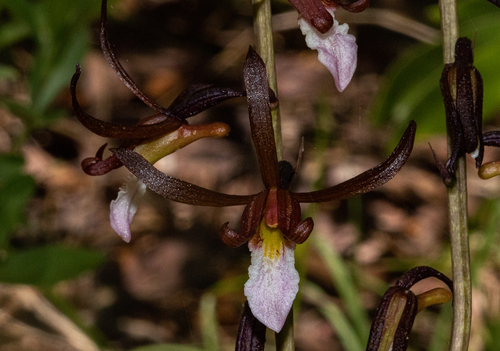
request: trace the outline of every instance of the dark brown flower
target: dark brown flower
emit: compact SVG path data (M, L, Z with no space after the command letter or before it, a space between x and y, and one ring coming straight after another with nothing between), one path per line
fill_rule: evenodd
M255 195L231 195L215 192L166 175L155 168L139 154L124 148L114 150L115 155L130 171L153 191L171 200L193 205L212 206L225 206L246 205L241 218L239 234L229 228L228 223L222 224L219 235L223 242L232 247L237 247L248 241L252 257L252 265L249 270L250 279L245 286L245 294L255 317L271 329L279 331L282 327L298 289L298 274L294 268L293 252L295 245L306 241L313 228L313 220L309 218L301 220L300 203L323 202L344 199L368 192L392 179L406 162L412 150L416 126L412 121L395 150L384 162L358 176L333 187L313 192L297 193L289 190L293 177L293 167L287 162L278 162L270 109L270 93L265 66L262 60L251 47L244 63L244 78L246 87L252 139L257 155L262 178L265 189Z

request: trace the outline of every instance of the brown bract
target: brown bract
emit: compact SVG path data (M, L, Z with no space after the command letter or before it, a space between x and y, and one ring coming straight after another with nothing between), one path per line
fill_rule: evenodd
M256 232L258 226L263 219L270 228L278 227L287 239L298 244L305 241L313 229L313 220L309 218L301 221L300 203L323 202L344 199L370 191L392 179L406 162L412 150L416 128L416 124L412 121L395 150L384 162L352 179L335 186L314 192L297 193L289 190L293 179L293 169L287 161L278 162L270 109L270 93L265 66L258 54L250 47L244 66L244 77L246 88L252 138L257 155L260 170L265 189L255 195L231 195L214 192L166 175L156 169L140 155L130 150L123 148L112 151L116 156L130 171L153 191L171 200L194 205L211 206L222 206L247 205L242 214L239 234L229 228L227 222L220 228L219 235L223 242L232 247L240 246L251 238Z

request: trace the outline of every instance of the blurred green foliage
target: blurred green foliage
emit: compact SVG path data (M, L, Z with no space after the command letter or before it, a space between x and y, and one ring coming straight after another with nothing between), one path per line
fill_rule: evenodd
M439 86L439 81L443 67L442 47L419 43L408 49L388 69L383 86L376 95L371 113L371 118L377 125L386 124L395 125L394 131L394 139L398 138L404 131L409 120L413 119L417 122L418 128L417 138L421 138L431 135L445 132L445 112ZM487 120L500 110L500 100L497 95L500 90L500 70L498 66L498 59L500 52L500 11L487 1L475 0L466 0L458 3L459 8L460 36L466 36L475 40L474 53L474 64L481 74L484 82L484 119ZM439 18L439 11L437 6L432 6L428 11L430 20Z
M2 50L2 58L9 62L1 64L0 79L12 78L21 79L23 74L15 64L15 58L12 54L17 46L29 48L31 62L26 76L30 94L28 102L23 103L3 97L1 101L15 114L23 119L29 130L39 127L45 127L59 117L63 115L64 111L53 108L51 104L64 87L68 87L68 81L75 69L75 64L80 61L87 50L90 42L90 22L98 18L100 7L100 2L96 0L89 1L81 0L70 1L58 0L37 1L19 0L3 0L0 6L0 13L5 18L0 29L0 50Z
M0 155L0 238L0 247L3 251L2 259L0 263L0 281L48 286L62 280L73 278L85 270L92 269L102 263L104 258L102 254L90 250L48 245L32 249L13 250L10 246L11 235L24 222L26 206L36 190L35 181L23 172L24 160L21 153L22 142L36 129L46 127L59 118L67 114L67 111L57 107L53 104L63 89L67 89L76 64L81 60L89 47L91 22L98 19L100 11L100 0L75 0L71 1L61 0L33 1L23 0L3 0L0 4L0 81L8 80L27 85L30 97L24 101L17 100L12 96L0 96L0 104L22 120L25 134L18 136L19 140L13 140L11 154ZM24 62L19 57L19 51L24 53Z
M44 287L48 287L60 281L75 278L81 273L90 269L97 268L104 260L104 254L99 252L81 248L66 247L59 245L46 245L40 247L18 251L12 251L8 254L7 258L0 266L0 281L9 283L20 284L30 284Z

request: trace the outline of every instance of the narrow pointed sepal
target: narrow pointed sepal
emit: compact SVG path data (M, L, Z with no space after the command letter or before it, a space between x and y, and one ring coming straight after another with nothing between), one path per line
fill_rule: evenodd
M133 151L119 148L111 150L126 167L133 174L145 184L150 189L160 195L173 201L194 205L222 207L226 206L245 205L249 203L254 199L255 195L230 195L209 190L195 185L191 183L168 176L157 169L147 161L144 157Z
M79 121L88 129L99 136L112 138L127 139L135 139L155 137L171 132L179 128L182 124L181 122L165 115L162 121L153 125L128 125L108 122L100 120L88 114L83 110L78 101L76 95L76 88L81 72L81 67L77 64L75 74L73 75L70 86L70 91L72 98L72 105L75 113Z
M244 68L244 76L250 119L251 132L254 146L256 151L263 182L267 189L279 187L279 178L278 161L271 114L269 87L265 65L259 55L250 47L245 59Z
M236 97L242 97L246 95L246 91L240 91L228 88L223 88L210 85L192 85L185 89L172 103L167 109L170 113L178 118L184 119L198 114L226 100Z
M397 146L389 157L385 161L371 169L353 178L335 186L325 189L308 193L293 193L294 198L301 203L305 203L322 202L345 199L361 194L366 193L384 184L393 178L400 170L406 162L410 155L412 150L416 131L416 123L411 120L409 125Z
M258 233L249 243L252 258L249 270L249 279L245 285L244 292L254 316L266 326L276 332L281 331L298 291L299 275L294 266L294 244L286 240L278 228L268 228L263 220Z
M142 197L146 190L146 185L136 178L131 176L120 189L117 198L110 203L110 224L114 231L126 242L130 242L131 238L130 224L135 216L138 206L138 202Z
M299 19L299 26L305 38L307 46L313 50L317 50L319 60L330 72L333 75L337 89L341 92L345 89L351 80L356 69L357 63L357 46L355 36L348 34L349 26L345 23L341 25L335 19L333 25L326 33L320 33L317 29L304 19ZM333 18L333 10L329 10Z
M235 351L264 351L265 344L266 340L266 326L254 317L247 301L246 301L244 307L243 314L239 325Z

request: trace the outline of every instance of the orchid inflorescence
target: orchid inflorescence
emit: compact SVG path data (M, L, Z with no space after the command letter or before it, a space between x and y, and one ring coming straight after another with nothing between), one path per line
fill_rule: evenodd
M71 91L74 110L81 123L90 130L100 136L125 140L120 147L111 150L113 155L103 160L103 154L106 144L99 149L95 157L85 159L82 163L83 170L90 175L102 175L124 164L137 179L121 189L117 200L111 204L111 225L127 243L131 238L130 223L137 208L137 198L144 193L146 187L171 200L192 205L221 207L226 206L246 205L241 218L239 233L229 228L228 223L223 224L219 232L220 239L230 247L237 247L247 242L252 255L249 277L244 289L252 315L267 327L277 332L281 330L298 290L299 276L294 267L294 250L296 245L304 242L314 229L312 218L301 219L300 203L315 203L345 199L368 192L392 179L406 162L412 150L416 127L415 123L411 122L398 145L387 159L377 166L341 184L318 191L297 193L290 190L296 169L286 161L278 161L271 116L271 105L277 103L275 94L269 87L265 65L257 53L250 47L244 65L245 91L197 85L188 88L180 94L168 108L160 107L138 88L120 64L111 48L107 36L106 4L103 0L101 14L101 45L105 58L120 78L135 95L157 112L132 126L101 121L85 113L79 104L76 95L76 85L82 70L79 65L71 82ZM185 120L225 100L247 95L252 139L256 151L264 188L260 193L249 195L231 195L212 191L166 175L151 165L166 155L202 137L224 137L229 131L229 126L222 123L214 123L206 125L191 125Z
M289 190L294 174L294 168L286 161L278 162L272 124L269 87L264 62L251 47L244 63L244 77L246 88L252 137L259 163L261 174L265 189L257 194L249 195L231 195L215 192L166 175L155 168L139 154L125 148L119 148L113 151L117 158L139 179L151 190L171 200L193 205L212 206L225 206L246 205L241 218L239 234L228 228L228 223L223 224L218 234L224 243L232 247L237 247L248 241L252 257L252 263L249 269L249 279L245 286L245 291L251 310L255 317L272 330L280 331L284 323L298 290L299 277L294 267L294 245L303 243L313 230L313 221L310 217L301 221L300 203L317 203L345 199L368 192L392 179L406 162L412 150L416 127L415 123L411 122L398 145L390 156L379 165L349 180L335 186L314 192L296 193Z
M169 200L190 205L221 207L246 205L240 218L239 231L231 229L228 222L222 224L218 232L220 240L229 247L235 248L247 243L251 254L251 264L248 270L249 278L244 287L245 303L236 343L236 351L264 351L267 328L279 333L283 327L299 289L299 275L295 268L294 249L308 239L314 228L313 218L302 219L300 204L336 201L367 193L391 180L401 169L411 154L417 126L412 120L397 146L385 161L353 178L331 187L311 192L292 192L292 183L300 167L278 158L271 111L279 102L275 92L270 88L265 64L256 51L250 46L243 66L244 90L202 85L189 86L167 107L161 107L137 86L116 57L108 38L107 21L107 0L102 0L100 42L105 59L124 84L143 102L156 112L152 115L142 119L134 125L106 122L87 114L80 105L75 92L82 70L78 64L70 86L73 108L78 119L90 131L102 137L123 140L120 146L110 150L112 155L104 159L105 144L100 147L94 156L84 159L81 166L84 172L93 176L103 175L124 165L132 174L110 205L110 225L126 243L132 239L130 226L140 199L147 188ZM189 124L188 119L226 100L244 97L247 101L251 134L264 189L254 194L239 195L216 192L164 174L153 166L157 161L201 138L223 138L229 133L230 127L227 123ZM440 82L452 148L449 159L443 165L432 151L445 185L453 188L458 160L467 153L474 157L480 178L487 179L500 174L500 161L483 164L484 146L500 146L500 132L482 132L483 80L473 63L473 45L468 38L458 38L455 49L455 62L445 65ZM416 314L426 307L447 302L452 299L453 284L449 278L432 268L421 266L408 271L384 295L376 312L368 340L367 351L405 351ZM339 24L334 15L338 8L351 12L361 12L369 6L370 0L357 0L347 4L339 0L289 0L299 13L298 21L308 47L318 51L318 59L332 74L337 90L341 93L351 81L357 66L357 43L347 24ZM440 279L449 289L437 288L417 295L411 290L417 282L430 277ZM499 0L487 0L499 7Z

